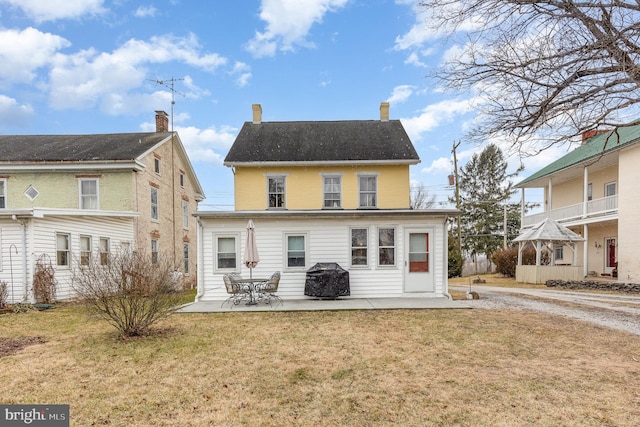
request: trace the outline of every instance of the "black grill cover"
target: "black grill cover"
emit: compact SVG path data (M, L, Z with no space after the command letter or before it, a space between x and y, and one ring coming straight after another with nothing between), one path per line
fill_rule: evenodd
M305 290L304 295L325 298L336 298L340 296L350 296L349 276L349 272L345 270L336 263L318 263L306 271L306 275Z

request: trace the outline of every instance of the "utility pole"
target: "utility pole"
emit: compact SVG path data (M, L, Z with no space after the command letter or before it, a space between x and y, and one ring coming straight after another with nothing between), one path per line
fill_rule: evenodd
M456 207L459 211L460 209L459 182L456 149L460 146L461 142L459 139L458 143L454 142L452 151L453 155L454 166L455 188ZM461 218L459 214L457 217L457 229L458 234L457 239L457 245L459 253L462 253L461 248Z

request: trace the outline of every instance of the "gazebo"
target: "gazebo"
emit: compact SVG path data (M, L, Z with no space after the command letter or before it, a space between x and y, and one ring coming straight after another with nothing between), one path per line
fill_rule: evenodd
M576 243L586 240L582 237L568 228L558 223L553 218L547 218L529 229L524 230L514 241L519 243L518 254L518 264L516 268L516 281L520 282L537 284L544 283L548 280L582 280L582 269L577 263ZM571 249L573 257L570 265L564 264L560 265L556 264L554 247L559 244ZM530 244L536 249L536 265L522 265L522 251ZM550 250L550 265L541 265L541 255L544 248Z

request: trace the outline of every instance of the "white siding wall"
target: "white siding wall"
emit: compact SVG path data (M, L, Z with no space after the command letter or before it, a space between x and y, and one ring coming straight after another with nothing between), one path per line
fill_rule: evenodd
M281 221L263 218L254 219L260 262L253 272L253 278L266 278L276 271L282 272L278 294L285 299L304 299L305 271L318 262L336 262L350 274L350 293L352 298L389 297L402 297L405 254L404 227L433 227L434 233L433 239L435 292L423 296L442 297L447 291L447 272L444 218L433 218L427 219L412 219L400 218L392 220L356 219L287 219ZM225 272L215 271L215 235L236 234L240 240L236 270L244 277L249 278L250 270L242 265L246 236L247 219L218 219L202 218L202 239L198 247L202 251L201 282L198 287L204 291L201 300L221 300L227 297L222 277ZM286 258L284 251L286 233L303 233L308 237L306 267L299 269L290 269L285 266ZM396 267L377 266L377 235L379 227L396 227ZM369 228L368 267L350 267L350 231L352 227Z
M55 278L57 282L57 299L61 300L73 297L71 282L73 269L79 261L80 253L80 235L92 236L92 247L94 255L98 252L99 238L103 237L110 238L110 253L118 252L121 244L125 242L129 243L134 250L134 230L133 219L125 219L105 217L47 217L38 219L32 219L31 234L34 243L33 250L30 254L32 268L35 268L36 260L44 254L44 259L51 263L55 269ZM70 233L71 268L56 266L56 233Z
M19 223L10 219L0 219L0 281L6 282L8 290L8 303L17 303L23 301L25 294L25 284L30 282L30 278L28 275L29 267L23 269L23 228ZM27 254L29 249L27 246Z

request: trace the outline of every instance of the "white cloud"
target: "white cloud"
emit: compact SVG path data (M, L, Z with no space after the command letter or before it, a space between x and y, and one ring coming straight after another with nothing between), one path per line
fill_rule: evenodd
M15 30L0 30L0 64L0 80L13 83L26 83L32 81L36 76L36 69L48 66L53 56L58 50L70 46L70 42L63 38L49 33L44 33L30 27L21 31Z
M134 16L141 18L152 17L156 16L158 11L158 9L151 5L152 6L141 6L137 8L134 12Z
M414 117L400 119L412 141L419 141L423 133L430 131L442 124L452 122L456 116L464 115L472 111L472 100L446 100L428 106L422 110L420 114Z
M200 129L193 127L177 127L176 129L184 145L189 157L194 163L198 162L222 164L225 154L233 143L237 134L238 129L228 126L212 127L205 129Z
M0 126L1 128L26 126L29 121L35 116L33 109L30 105L21 105L14 99L0 94Z
M234 65L232 69L229 74L235 77L235 82L237 86L241 87L245 87L249 82L252 77L251 69L249 65L243 62L237 61Z
M411 85L401 85L394 87L392 94L387 100L391 105L400 103L404 102L413 94L416 87Z
M104 0L4 0L0 0L0 3L8 4L23 11L28 16L37 22L52 21L62 19L73 19L89 15L98 15L103 13L107 10L103 6Z
M330 12L334 12L343 7L350 0L309 0L305 1L295 0L262 0L260 18L266 22L266 28L264 32L256 31L254 38L247 43L245 47L254 57L274 56L277 50L288 51L294 50L294 46L313 47L313 43L305 40L313 24L322 22L324 15Z
M430 166L426 167L421 170L422 173L434 174L446 174L451 173L453 167L450 158L441 157L431 162Z
M84 50L72 55L57 54L52 61L52 67L50 75L51 91L51 106L56 109L75 108L87 108L102 103L102 109L113 114L125 111L124 103L137 102L155 95L129 96L127 92L142 85L148 73L144 65L177 61L211 72L226 64L227 59L216 54L200 54L199 45L195 36L180 38L168 35L151 38L150 42L132 39L111 53L99 53L93 50Z

